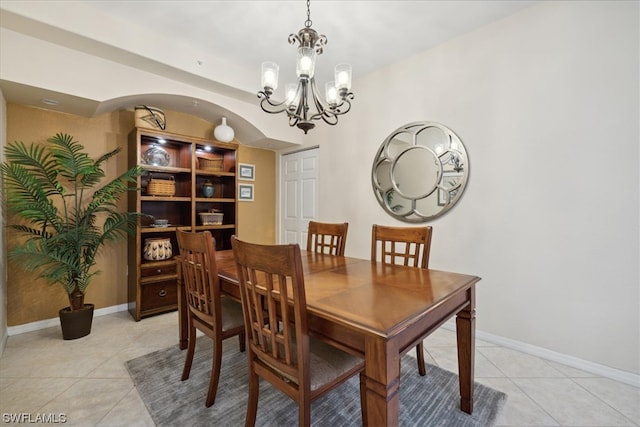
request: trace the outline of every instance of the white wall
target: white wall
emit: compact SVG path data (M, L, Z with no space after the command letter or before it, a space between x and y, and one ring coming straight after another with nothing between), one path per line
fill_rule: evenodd
M483 277L478 286L477 317L478 330L631 373L640 374L639 225L639 2L546 2L355 81L353 110L336 127L318 126L308 143L320 145L321 160L320 219L350 222L346 255L368 257L371 223L402 224L383 212L376 202L371 186L370 170L376 150L386 136L401 125L418 120L438 121L452 128L462 139L470 155L471 173L469 184L459 204L443 217L432 222L434 230L430 267L474 274Z

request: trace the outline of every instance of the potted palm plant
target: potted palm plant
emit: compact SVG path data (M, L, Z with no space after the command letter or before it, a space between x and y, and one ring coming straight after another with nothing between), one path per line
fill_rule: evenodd
M144 172L140 167L134 167L108 182L102 184L105 173L102 167L106 161L120 152L119 147L94 160L84 151L84 147L70 135L59 133L48 139L47 145L35 144L27 145L18 141L8 144L5 148L6 161L0 165L6 192L5 198L8 212L16 214L22 221L8 226L26 238L8 252L9 259L19 260L23 269L36 272L39 278L43 278L50 283L61 285L69 298L69 306L59 310L63 339L74 339L90 334L94 305L84 303L85 292L92 279L98 272L94 268L99 250L106 244L118 241L134 230L139 213L122 212L117 209L117 202L123 193L136 188L130 185Z

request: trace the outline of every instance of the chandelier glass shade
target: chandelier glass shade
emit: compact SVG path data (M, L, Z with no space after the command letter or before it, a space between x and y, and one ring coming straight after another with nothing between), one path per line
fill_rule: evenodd
M297 82L285 85L284 101L277 101L273 99L274 92L278 86L279 67L276 63L268 61L262 63L261 85L263 90L259 91L260 105L263 111L273 114L284 113L288 116L290 126L296 126L306 133L315 127L315 121L321 120L330 125L338 124L338 116L345 114L350 110L354 94L350 91L352 70L350 64L338 64L335 68L334 80L326 83L322 95L318 89L314 77L316 58L322 53L327 40L326 36L320 35L311 28L312 22L310 18L310 1L307 1L307 19L305 23L305 27L296 34L290 34L288 40L290 44L298 43L298 52L296 66Z

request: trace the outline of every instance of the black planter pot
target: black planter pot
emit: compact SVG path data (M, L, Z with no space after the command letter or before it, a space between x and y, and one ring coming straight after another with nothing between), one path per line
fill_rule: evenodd
M59 310L59 316L61 324L63 339L68 340L76 339L88 335L91 331L92 322L94 310L94 304L85 304L83 309L71 311L69 306Z

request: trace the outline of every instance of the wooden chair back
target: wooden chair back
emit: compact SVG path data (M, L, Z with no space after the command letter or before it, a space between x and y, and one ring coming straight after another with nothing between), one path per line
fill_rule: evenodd
M400 264L413 267L428 268L432 233L432 226L414 227L401 227L383 226L374 224L372 228L371 253L371 260L379 261L389 264ZM380 259L378 259L378 253L380 253Z
M217 267L215 261L215 241L209 231L197 233L191 233L178 230L176 232L180 254L177 258L178 264L179 276L185 289L187 308L200 319L215 326L221 331L221 317L220 290Z
M374 224L372 228L371 251L371 261L378 261L378 252L380 252L380 261L387 264L400 264L411 267L428 268L432 233L432 226L414 227L401 227L383 226ZM421 376L426 376L426 364L424 358L424 345L422 339L415 344L418 369ZM413 346L409 346L401 351L404 353Z
M196 335L196 328L213 340L212 367L205 405L209 407L215 403L221 367L222 355L222 340L238 335L240 352L245 350L245 333L241 305L227 297L221 297L217 266L215 259L215 241L209 231L193 233L176 230L180 254L176 256L179 286L183 287L186 298L188 330L188 344L182 376L183 381L189 378L195 351Z
M249 377L249 394L245 426L253 426L256 420L259 389L259 377L263 378L297 402L299 410L299 426L310 426L310 402L365 369L363 360L309 336L303 270L299 245L295 244L279 245L261 245L244 242L232 236L231 241L236 262L248 345ZM365 381L361 375L361 408L366 426L366 404L363 400Z
M306 250L340 256L344 256L348 227L348 223L327 223L310 221L308 226L307 243Z
M271 377L284 376L288 380L273 378L292 397L296 396L298 387L304 387L309 379L309 342L304 281L299 246L295 244L268 246L253 244L238 240L233 236L232 243L237 266L244 317L248 339L251 361L262 374ZM290 310L290 300L293 300L293 310Z

